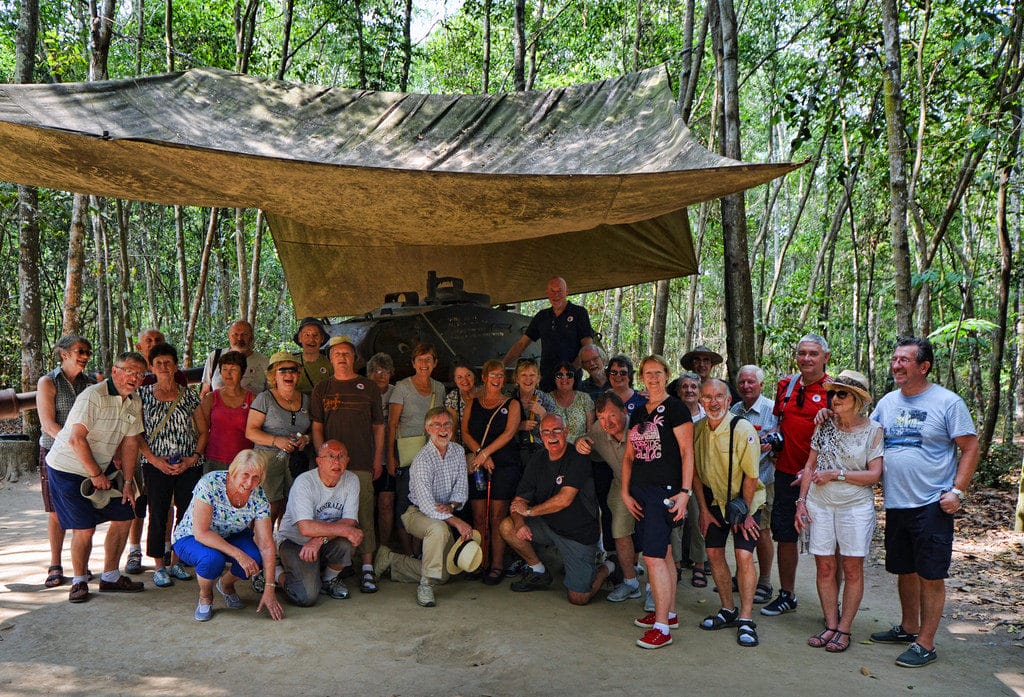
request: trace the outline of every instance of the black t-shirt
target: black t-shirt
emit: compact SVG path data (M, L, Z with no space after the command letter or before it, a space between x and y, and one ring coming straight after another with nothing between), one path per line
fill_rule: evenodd
M542 516L551 529L560 536L588 545L596 543L599 535L597 513L598 509L592 473L592 466L588 457L581 455L570 445L559 460L551 461L546 449L535 453L528 462L515 495L525 499L533 506L541 504L558 494L564 486L572 487L578 490L572 502L563 510Z
M538 312L527 327L526 334L532 341L542 341L540 369L542 380L540 386L543 391L550 391L554 389L554 377L555 367L562 362L574 362L582 346L581 341L594 335L587 310L583 307L568 302L562 314L556 317L553 309L549 307Z
M630 487L665 486L677 488L682 486L681 454L673 429L677 426L691 422L691 414L685 403L670 395L649 413L646 405L636 408L632 413L630 421L629 440L633 448L634 457L630 482Z

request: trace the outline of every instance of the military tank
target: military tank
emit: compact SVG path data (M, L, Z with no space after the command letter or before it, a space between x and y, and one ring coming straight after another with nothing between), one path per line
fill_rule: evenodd
M347 335L352 339L360 356L360 366L374 354L380 352L389 353L395 364L397 380L412 374L411 351L418 342L429 342L435 346L439 360L432 377L440 381L449 383L453 363L463 360L477 370L488 359L502 359L509 349L523 334L532 318L515 312L507 305L491 306L489 295L465 291L463 279L451 276L438 277L434 270L427 275L427 295L422 300L414 290L388 293L380 307L363 315L325 326L330 336ZM540 358L540 342L535 342L525 350L522 357Z

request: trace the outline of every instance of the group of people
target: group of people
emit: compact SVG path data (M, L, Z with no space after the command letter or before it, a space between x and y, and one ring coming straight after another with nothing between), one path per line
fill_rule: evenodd
M178 367L178 354L155 329L142 334L137 351L120 355L106 380L92 386L85 372L92 348L82 336L63 337L54 349L59 366L39 381L40 467L52 550L46 586L61 585L64 530L72 530L70 602L87 601L92 573L86 568L97 523L108 522L100 592L141 592L141 526L148 513L147 556L153 560L155 586L198 577L197 621L212 618L215 589L229 609L244 607L235 584L248 578L271 618L284 617L280 597L297 606L312 606L320 595L345 600L350 576L363 593L375 593L382 578L417 583L417 604L436 606L435 588L457 573L493 586L511 577L513 592L547 589L555 582L549 564L560 558L568 601L586 605L611 581L608 601L643 600L638 646L654 650L672 643L671 630L679 626L675 593L685 565L692 565L694 586L714 582L722 607L698 623L703 630L734 628L740 647L759 645L754 605L767 617L796 611L795 579L801 534L814 557L824 628L806 643L833 653L847 650L864 588L863 567L875 527L874 487L884 476L886 569L898 575L902 618L892 629L872 635L874 641L911 644L896 662L914 668L936 660L935 642L951 555L953 523L978 461L977 437L963 400L927 379L935 358L927 339L903 339L895 348L890 367L897 388L865 415L872 398L867 378L852 369L828 376L829 344L811 333L796 345L797 373L778 380L774 401L762 394L765 372L752 364L738 369L734 386L710 374L723 357L702 345L682 356L683 374L673 382L669 363L661 356L607 358L596 343L586 310L568 301L565 280L553 277L546 288L551 307L540 311L502 360L485 361L478 378L471 365L455 363L450 391L432 377L439 359L431 344L416 344L409 355L413 375L392 385L395 358L381 353L363 363L351 338L329 335L315 318L303 319L294 338L300 352L255 353L251 325L237 321L228 330L229 346L207 356L201 393L192 392ZM535 340L542 340L541 360L518 359ZM779 592L772 587L772 561L777 561ZM126 544L129 552L125 575L118 568ZM648 585L640 586L638 560L645 566ZM735 572L725 556L732 536Z

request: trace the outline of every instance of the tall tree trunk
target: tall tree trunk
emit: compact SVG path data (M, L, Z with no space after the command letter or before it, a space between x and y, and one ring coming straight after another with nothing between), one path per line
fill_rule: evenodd
M136 26L135 65L134 75L138 76L142 74L142 61L143 49L145 41L145 7L144 0L136 0Z
M541 37L545 14L545 0L538 0L536 8L534 26L538 27L533 39L529 42L528 59L528 65L526 85L526 90L533 90L538 72L537 54L538 46Z
M103 367L111 365L113 352L111 344L111 309L109 283L109 259L105 220L100 209L100 200L96 197L89 197L89 216L93 232L93 240L95 257L94 276L96 283L97 330L96 341L98 345L98 360Z
M622 308L623 289L619 287L614 290L613 297L613 307L611 321L609 349L610 355L617 355L620 351L621 314Z
M176 255L176 264L178 280L178 300L180 315L184 323L180 326L182 337L188 333L188 321L190 305L189 300L190 295L185 242L183 211L181 206L174 206L175 247ZM185 363L186 367L191 367L190 360L191 356L187 354Z
M361 0L353 0L353 6L355 14L357 42L358 64L359 88L364 90L368 88L366 66L365 45L363 27L363 19L362 4Z
M753 302L750 272L744 194L739 193L723 197L721 201L724 253L724 271L727 362L729 378L735 376L739 367L755 360ZM718 0L719 24L721 35L721 69L723 116L721 124L723 155L741 161L740 120L738 97L738 49L735 11L732 0Z
M251 325L255 326L261 280L260 275L260 263L262 251L262 242L265 223L264 211L261 209L257 211L250 278L248 312L246 319Z
M277 80L283 80L287 71L290 58L290 42L293 20L294 4L294 0L284 0L283 5L283 15L282 44L281 55L276 76Z
M412 47L411 28L413 5L411 0L405 0L405 4L403 18L402 62L399 86L399 91L403 92L407 92L412 59Z
M201 256L200 266L195 295L188 317L185 333L185 364L191 366L193 357L195 332L205 291L209 270L210 255L218 225L218 209L213 207L210 211L210 218Z
M885 52L885 65L883 71L883 82L889 163L890 217L890 232L894 272L896 329L899 336L909 336L913 334L913 301L911 287L910 254L907 232L907 192L906 159L907 145L904 127L899 20L899 3L895 0L883 0L883 36Z
M670 289L670 280L659 280L655 285L654 304L653 308L650 344L650 353L654 354L663 355L665 350L666 330Z
M636 0L635 25L634 40L632 54L632 72L639 71L641 47L643 24L643 0Z
M69 231L68 256L65 279L62 334L80 334L82 330L81 309L85 260L84 245L88 197L80 194L74 194L72 204L72 210Z
M34 389L44 369L42 316L40 293L40 231L38 221L38 190L34 187L18 186L19 252L18 271L19 337L21 348L21 367L20 385L23 392ZM15 82L21 84L33 84L39 21L39 0L21 0L15 39ZM33 440L38 436L39 422L34 410L25 411L24 428Z
M246 257L246 249L244 209L235 209L235 233L236 261L239 285L238 296L238 318L248 317L249 313L248 303L249 297L248 264Z
M174 59L173 20L173 0L165 0L164 36L165 42L165 55L167 71L173 73L175 64Z
M515 91L522 91L526 89L525 70L526 42L525 37L525 0L515 0L514 7L514 23L513 40L514 48L513 67L514 87Z
M484 0L483 17L483 55L482 78L482 93L488 93L489 89L491 62L491 49L492 45L491 34L491 22L492 0Z
M136 327L132 326L134 319L129 309L132 305L131 278L128 250L132 202L125 202L120 199L116 199L119 244L118 267L119 283L117 301L114 305L117 314L116 341L117 352L131 348L134 342L127 339L134 335Z
M259 8L259 0L244 0L245 3L243 7L243 0L236 0L234 7L235 53L236 60L235 71L247 75L255 42L256 20Z

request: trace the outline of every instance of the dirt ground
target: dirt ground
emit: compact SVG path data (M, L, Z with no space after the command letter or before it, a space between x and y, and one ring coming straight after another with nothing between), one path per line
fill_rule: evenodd
M696 624L720 605L711 590L679 585L678 604L681 623L672 646L648 652L633 645L641 632L631 622L642 613L639 601L612 604L600 597L587 608L570 607L560 591L520 594L459 579L437 590L438 608L416 607L414 586L383 581L379 593L337 601L324 598L312 609L286 608L286 618L278 624L255 614L254 594L239 584L248 609L228 612L217 597L214 620L200 625L191 618L197 593L194 580L161 590L152 585L151 568L142 576L147 591L137 596L100 595L79 606L67 603L68 585L44 590L47 547L38 483L31 472L19 483L0 483L0 694L10 697L46 695L441 695L670 695L699 692L704 695L894 695L1024 695L1024 607L1021 566L1024 537L1003 531L984 531L980 541L958 542L947 608L938 639L939 661L921 670L898 668L893 661L902 648L868 642L868 635L899 621L895 584L873 554L868 563L865 599L854 625L854 643L846 653L833 655L807 647L804 640L822 626L810 558L801 559L797 590L799 611L779 617L756 616L762 646L749 650L736 645L734 631L704 632ZM102 568L100 547L90 561L93 571Z

